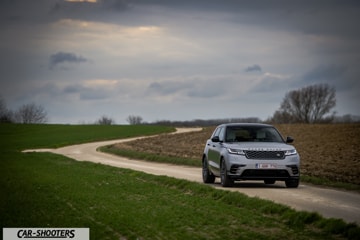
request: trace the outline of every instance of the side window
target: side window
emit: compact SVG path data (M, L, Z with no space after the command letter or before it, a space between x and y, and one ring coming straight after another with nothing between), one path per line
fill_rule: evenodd
M219 136L219 133L221 128L219 126L214 132L212 136L210 137L212 138L216 136Z
M222 143L225 139L225 127L222 127L220 130L219 134L219 138Z
M268 137L270 141L277 142L283 142L283 140L281 134L274 128L268 128L266 129L267 133L267 137Z
M220 142L221 141L224 141L225 135L225 131L224 129L226 128L222 127L218 127L214 132L211 138L215 137L219 137Z

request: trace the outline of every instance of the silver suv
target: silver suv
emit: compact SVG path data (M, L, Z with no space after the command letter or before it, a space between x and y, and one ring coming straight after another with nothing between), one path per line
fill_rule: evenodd
M263 180L265 184L273 184L277 181L285 181L286 187L295 188L299 186L300 172L300 158L294 146L288 144L294 141L291 137L287 137L285 141L276 128L267 124L233 123L219 125L212 134L211 138L207 140L204 151L202 161L202 175L204 183L214 183L216 177L220 177L222 186L227 187L232 186L235 180Z

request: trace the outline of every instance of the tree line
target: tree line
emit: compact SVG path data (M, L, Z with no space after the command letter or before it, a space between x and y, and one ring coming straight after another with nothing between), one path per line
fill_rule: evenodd
M26 124L37 123L46 123L48 120L47 113L45 109L40 105L34 104L36 103L25 104L20 107L15 111L8 109L6 105L5 101L1 96L0 99L0 123L22 123Z
M126 120L130 125L143 124L150 124L176 126L212 126L227 122L252 122L257 123L264 122L277 124L286 123L305 123L309 124L313 123L356 122L360 122L360 117L347 114L343 116L336 116L336 112L333 110L336 105L336 92L335 88L327 84L314 84L295 90L290 91L286 93L280 105L279 109L275 111L273 115L264 121L256 117L238 118L216 119L205 120L199 119L188 121L174 121L162 120L151 123L144 122L142 116L133 115L129 115ZM9 110L6 106L5 101L0 95L0 123L46 123L48 120L46 110L40 105L32 103L23 105L15 111ZM111 125L115 124L115 120L104 115L93 123L101 125Z
M307 124L316 123L343 123L360 122L360 116L354 116L349 114L342 116L337 116L335 111L332 111L336 105L336 92L335 87L331 86L328 84L314 84L295 90L290 91L286 93L282 101L278 110L270 117L264 121L262 121L258 118L254 117L250 118L235 118L225 119L203 120L181 121L158 121L154 124L166 125L185 126L212 126L228 122L250 122L257 123L262 122L275 124L288 123L303 123Z

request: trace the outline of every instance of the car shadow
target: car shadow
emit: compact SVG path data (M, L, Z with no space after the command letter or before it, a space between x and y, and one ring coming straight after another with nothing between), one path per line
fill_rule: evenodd
M279 181L274 184L266 184L261 181L236 181L231 188L257 188L276 189L282 189L286 188L285 183L280 181ZM215 182L216 183L210 185L213 185L215 187L221 187L221 183L219 182Z

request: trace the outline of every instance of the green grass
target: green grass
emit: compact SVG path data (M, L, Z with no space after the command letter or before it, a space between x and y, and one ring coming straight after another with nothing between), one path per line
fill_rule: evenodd
M32 148L43 148L41 147L54 148L79 143L125 138L137 136L144 136L167 132L175 131L175 129L171 127L140 125L59 125L31 124L27 125L17 124L0 124L0 132L1 136L0 143L0 147L15 150L22 150Z
M15 145L11 147L3 138L3 125L0 125L1 134L0 163L0 230L4 227L89 227L91 239L259 239L337 239L341 238L356 239L360 236L360 228L354 224L349 224L337 219L325 219L315 213L299 212L278 204L256 198L251 198L239 193L214 189L210 186L162 176L155 176L139 172L86 162L80 162L58 155L47 153L21 153L18 149L42 147L52 147L58 145L45 130L41 130L41 126L31 126L23 125L14 127L12 132L6 132ZM87 137L73 136L69 133L66 141L70 143L86 141ZM88 130L99 134L98 139L107 139L106 134L101 129L93 130L89 127ZM78 133L76 126L70 126L73 132ZM66 131L66 126L58 126L61 130ZM114 130L107 133L112 135L118 126L114 126ZM51 131L52 126L43 125ZM97 136L92 136L92 141L97 140ZM169 129L159 127L158 131Z

